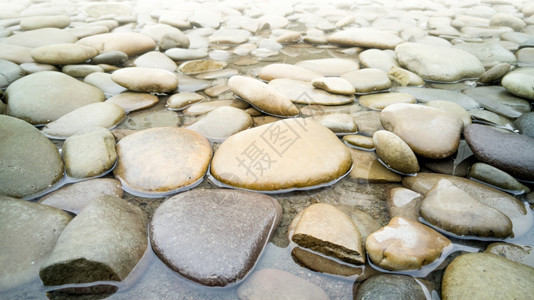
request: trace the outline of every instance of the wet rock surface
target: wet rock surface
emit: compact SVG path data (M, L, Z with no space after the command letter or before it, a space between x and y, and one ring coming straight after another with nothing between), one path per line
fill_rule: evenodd
M190 279L208 286L224 286L233 284L240 281L251 269L277 226L283 210L277 200L268 196L249 192L217 189L197 190L180 194L169 199L159 206L150 223L150 239L156 255L172 269Z
M421 286L413 277L400 275L383 274L381 275L374 276L359 284L354 294L354 299L384 298L399 299L427 299Z

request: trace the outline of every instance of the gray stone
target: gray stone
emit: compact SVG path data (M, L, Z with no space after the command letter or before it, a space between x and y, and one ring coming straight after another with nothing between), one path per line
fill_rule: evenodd
M403 178L402 183L405 187L415 191L424 195L442 179L445 179L451 182L458 188L469 194L469 196L502 212L512 220L518 217L524 216L527 212L523 203L512 196L506 193L477 182L465 178L441 174L431 173L423 173L419 172L416 176Z
M425 103L436 100L440 100L452 102L462 106L465 110L469 111L479 109L480 105L477 101L470 97L460 92L447 90L430 88L410 87L398 87L394 89L397 92L401 92L410 94L414 96L417 101Z
M25 75L25 71L18 65L8 60L0 59L0 89L3 90L9 86L12 83Z
M54 44L37 47L32 49L30 53L32 57L36 62L40 63L56 65L79 64L84 62L96 56L98 53L97 49L80 44L66 43L59 44Z
M172 110L176 110L180 111L196 103L201 102L207 100L207 97L197 93L189 92L182 92L171 95L167 100L167 104L166 105L167 109Z
M176 192L181 189L188 188L202 180L207 170L212 154L211 146L208 140L201 135L188 129L168 127L162 127L143 130L127 136L120 140L117 144L118 163L113 172L116 178L120 180L124 189L130 193L141 194L152 197Z
M102 67L95 65L81 64L79 65L66 65L61 68L61 71L66 74L73 77L78 78L84 78L89 75L93 73L98 72L103 73L104 71Z
M387 274L381 274L370 278L359 284L353 296L354 300L375 299L392 299L421 300L426 299L425 293L422 288L421 284L417 282L413 277L403 275Z
M182 193L167 200L158 207L150 223L150 240L155 253L167 266L186 277L207 286L225 286L238 282L246 276L255 264L257 259L277 227L282 214L282 209L277 200L266 195L241 191L217 189L206 189Z
M186 49L190 46L190 42L188 37L182 32L168 32L163 35L159 40L159 41L158 45L160 50L165 51L174 48L182 48Z
M501 83L509 92L517 96L527 99L531 101L534 100L534 68L518 68L503 77Z
M118 197L107 195L103 195L94 199L84 208L61 234L51 254L41 267L39 274L44 286L53 286L74 283L89 283L97 281L123 281L142 257L147 247L147 217L140 208Z
M83 81L86 83L98 88L107 96L105 97L111 97L122 93L127 91L127 88L120 85L113 81L111 77L112 75L108 73L100 72L95 72L86 76Z
M305 279L288 272L276 269L263 269L255 272L242 284L238 287L237 294L240 300L253 299L297 299L310 300L325 300L329 298L325 291L321 288Z
M534 289L534 268L507 259L491 253L468 253L455 258L447 267L443 276L441 290L443 299L525 299L531 297Z
M506 88L499 86L487 86L485 87L478 87L464 90L463 93L469 96L477 101L485 108L501 115L505 117L514 119L520 116L524 113L530 112L530 103L523 99L515 96L507 92Z
M467 193L446 179L441 179L432 189L427 192L421 206L420 214L430 223L439 228L460 236L471 236L501 238L505 238L513 236L512 223L510 219L504 214L498 210L484 203L473 198Z
M121 51L115 50L117 51L110 51L102 53L92 58L91 62L94 64L102 64L117 65L121 65L125 63L128 58L127 54Z
M487 253L492 253L504 257L509 260L524 264L534 268L534 252L532 246L523 246L512 244L505 243L501 242L497 242L489 245L484 252Z
M449 47L438 46L416 43L404 43L399 45L395 48L395 52L400 65L415 73L420 76L425 80L443 82L452 82L480 77L485 72L484 68L478 58L466 51Z
M79 132L67 138L64 143L62 149L62 157L64 161L66 174L71 177L80 179L100 176L111 170L115 163L117 158L115 147L115 139L109 130L101 127L93 127Z
M369 28L352 28L336 32L328 37L328 42L341 45L383 49L393 49L403 41L396 35L390 32Z
M31 48L23 46L14 45L2 43L2 47L0 47L0 59L7 60L18 64L35 62L34 61L30 54Z
M38 29L43 28L60 28L58 29L64 28L70 25L71 21L70 17L65 15L58 15L54 16L38 16L28 17L21 19L20 24L22 30L26 31Z
M72 218L69 214L59 209L27 201L12 198L0 195L0 237L0 241L3 254L0 258L0 262L2 266L0 273L0 291L4 291L29 282L37 277L39 268L43 262L51 252L60 234Z
M0 143L0 194L20 198L31 196L48 189L63 178L63 163L56 147L34 127L24 121L8 116L0 115L0 133L2 137L2 143Z
M166 70L142 67L130 67L117 70L111 74L111 79L118 84L132 91L139 92L144 92L148 93L152 92L159 93L166 93L174 91L178 86L178 78L171 72Z
M491 127L477 124L473 124L464 129L464 135L466 140L476 157L481 161L498 168L508 173L518 179L534 181L534 153L532 150L534 146L534 138L525 135L521 135L510 132L503 132Z
M86 105L72 111L49 123L42 129L42 133L53 138L60 139L65 139L85 129L93 127L102 127L110 129L114 127L124 119L125 113L121 107L115 104L103 102L99 102Z
M59 72L52 72L46 71L28 75L11 84L6 91L6 96L9 102L7 114L27 121L32 124L45 124L51 122L68 113L87 104L102 102L105 98L103 92L95 87L79 81L69 76Z
M208 52L207 49L188 49L176 48L172 48L165 51L165 54L175 61L181 61L195 59L200 59L208 56Z
M502 189L510 193L517 194L529 193L530 189L524 185L517 181L517 180L507 173L494 167L484 163L474 163L470 168L469 177L494 186L498 188Z
M176 71L177 67L176 63L166 55L158 51L152 51L144 54L138 57L134 60L134 64L136 67L147 68L152 68L166 70L172 72Z
M77 214L91 201L95 198L101 195L111 195L119 198L123 196L123 191L120 182L114 179L108 178L98 178L79 182L66 186L39 199L38 203L54 207Z
M482 83L483 84L491 84L491 83L499 81L504 75L510 71L511 67L511 65L507 63L500 63L491 67L490 69L486 70L478 80L478 82Z
M454 45L454 48L463 50L468 52L472 54L479 59L480 62L486 67L492 67L500 63L507 63L512 64L516 63L517 59L513 52L505 48L497 42L484 42L482 43L461 43Z
M491 111L487 110L474 110L469 112L474 124L475 123L479 123L492 125L509 130L516 130L515 123L511 121L511 120Z
M534 112L528 112L523 114L518 118L513 123L517 129L518 129L521 134L534 138Z

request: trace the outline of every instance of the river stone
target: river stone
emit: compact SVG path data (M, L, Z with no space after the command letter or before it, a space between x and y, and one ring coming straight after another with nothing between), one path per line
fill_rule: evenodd
M400 182L403 178L398 174L393 172L380 163L376 154L372 152L349 148L351 153L352 158L354 165L349 175L350 178L358 182L384 183L391 182Z
M314 88L314 86L309 82L285 78L280 78L269 81L268 86L290 98L293 103L311 105L340 105L352 103L354 101L354 97L343 95L335 95L321 89ZM349 84L351 88L353 86Z
M220 44L242 44L248 41L251 34L249 31L240 29L219 29L212 34L209 38L209 43Z
M172 95L167 99L166 108L172 110L182 110L196 103L204 101L208 98L197 93L189 92L181 92Z
M70 17L65 15L58 15L54 16L37 16L22 18L20 24L22 30L26 31L44 28L60 28L58 29L64 28L70 25L71 21Z
M129 6L125 4L119 3L97 3L89 5L84 9L87 15L94 18L98 18L106 16L111 16L115 17L122 16L127 16L131 14L131 10Z
M81 39L90 36L99 34L108 33L110 31L108 27L103 25L86 25L88 26L83 26L71 28L67 28L67 30L71 32L73 34L79 39Z
M348 145L357 149L370 151L374 151L375 149L374 143L373 142L373 138L360 135L347 135L343 136L343 141Z
M311 81L313 87L324 90L328 92L336 94L351 95L355 94L355 89L350 82L345 79L337 77L325 77L323 78L318 78Z
M82 63L92 58L98 54L96 49L92 47L81 45L83 44L63 43L56 44L37 47L32 49L30 53L32 57L36 62L40 63L56 65L77 64Z
M2 136L2 143L0 143L0 194L18 198L27 197L43 191L49 188L63 178L63 163L56 147L34 127L24 121L8 116L0 115L0 136Z
M512 28L515 31L520 31L524 29L526 25L526 23L521 19L510 14L504 13L496 13L491 17L489 26L504 26Z
M416 176L403 178L402 183L405 187L415 191L424 195L438 183L441 179L445 179L451 182L458 188L464 191L471 197L485 204L494 208L503 213L512 219L526 215L527 212L522 202L518 200L514 197L506 193L490 187L484 184L460 177L448 175L432 173L418 173Z
M481 104L484 108L499 114L505 117L514 119L520 116L524 113L530 112L530 103L523 99L510 94L504 87L498 86L483 86L465 90L462 92L474 99Z
M388 73L388 77L399 86L421 86L426 85L424 81L421 77L414 73L408 70L398 67L392 66Z
M534 153L532 150L534 146L534 138L524 135L516 134L512 132L503 132L491 127L477 124L472 124L464 130L465 139L478 160L498 168L521 180L534 181Z
M513 235L512 228L512 222L507 216L498 210L471 197L468 193L457 187L451 182L445 179L441 179L433 188L426 193L425 198L422 203L420 212L422 217L434 226L460 236L469 236L486 237L505 238Z
M393 271L419 269L423 266L431 263L440 257L442 253L452 246L451 242L444 236L432 229L416 221L398 217L394 217L386 226L370 235L367 239L365 244L369 258L376 265L384 269Z
M359 70L359 66L358 62L349 59L335 58L325 58L323 59L317 59L303 60L296 63L295 66L301 67L320 73L324 76L333 77L340 76L345 73L353 71Z
M281 93L274 88L254 78L236 75L238 76L232 76L228 81L228 85L231 91L252 105L260 111L277 116L297 116L299 113L298 109L287 96Z
M6 96L9 102L7 114L27 121L31 124L45 124L58 119L60 117L76 109L88 104L102 102L105 98L103 92L97 88L82 82L62 73L45 71L28 75L11 84L6 91Z
M382 91L387 90L391 88L392 84L386 72L379 69L372 68L365 69L349 72L342 75L341 78L343 78L350 82L354 87L357 94L363 94Z
M125 117L125 112L121 107L115 104L103 102L99 102L86 105L79 108L62 116L56 120L48 124L42 129L42 133L52 138L61 139L67 138L82 130L97 126L97 127L112 128L122 121Z
M491 67L496 65L500 63L507 63L512 64L516 63L517 59L513 52L503 47L500 43L496 42L485 42L481 43L461 43L454 45L454 48L463 50L468 52L472 54L477 57L484 67Z
M24 71L27 74L31 74L39 72L48 71L58 71L59 69L55 66L47 64L41 64L33 62L29 63L24 63L20 64L20 66Z
M501 82L502 86L506 88L509 92L515 95L529 100L530 101L534 101L534 68L518 68L504 76Z
M418 173L419 169L419 166L417 158L414 153L410 148L400 137L393 133L385 130L379 130L373 134L373 143L376 149L376 153L381 160L390 168L401 173L408 174Z
M400 65L415 73L420 76L425 80L443 82L452 82L479 77L483 74L485 70L478 58L466 51L449 47L437 46L427 44L415 43L403 43L395 48L395 52Z
M155 93L166 93L174 91L178 86L178 79L172 72L160 69L136 67L130 67L128 68L124 68L116 71L111 74L111 79L118 84L127 88L132 91L138 92Z
M362 239L357 227L345 213L332 205L324 203L317 203L311 205L304 210L296 226L291 239L299 246L310 249L352 264L361 264L365 263L365 258Z
M394 133L410 146L414 153L425 158L438 159L447 157L453 154L458 149L461 131L463 126L462 122L455 116L445 111L430 107L414 104L399 103L388 106L382 111L380 119L385 129Z
M468 111L474 123L479 123L492 125L509 130L516 130L515 123L509 119L488 110L476 110L472 111Z
M245 101L237 99L232 100L228 99L226 100L221 100L205 101L193 104L185 109L183 112L184 115L193 116L197 116L205 114L219 107L226 106L230 106L241 109L245 109L250 107L249 103Z
M121 181L123 188L130 193L144 194L156 196L171 193L179 189L186 188L196 183L203 178L207 170L212 154L211 146L207 139L197 133L187 129L171 127L162 127L143 130L127 136L120 140L117 146L118 162L113 172L116 178Z
M64 143L62 149L62 157L65 164L65 170L67 175L74 178L88 178L102 175L111 169L115 164L117 157L115 149L115 139L109 130L101 127L93 127L79 132L67 138Z
M522 246L500 242L496 242L489 245L484 252L487 253L492 253L504 257L509 260L524 264L534 268L534 252L531 246Z
M127 60L129 56L125 53L121 51L115 50L117 51L110 51L99 54L91 59L92 64L103 64L116 65L120 65L124 64Z
M98 72L103 73L104 69L100 66L96 65L82 64L78 64L76 65L66 65L61 68L61 71L66 74L72 77L79 78L83 78L93 73Z
M501 189L513 194L518 194L529 193L530 189L524 185L519 182L509 174L499 169L487 164L483 163L474 163L470 168L469 173L469 177L494 186Z
M181 31L179 32L175 31L173 32L168 32L162 35L160 39L159 38L158 46L159 50L164 51L175 48L183 48L187 49L190 45L190 41L188 37L182 32Z
M421 284L412 277L411 276L391 274L382 274L372 277L359 284L353 296L355 300L374 299L405 299L422 300L426 299L425 293L422 288Z
M338 179L348 172L352 165L352 160L347 147L339 140L335 134L325 127L309 119L295 118L283 120L246 130L232 136L222 143L215 154L211 164L211 173L214 178L226 185L260 191L274 191L304 188L327 184Z
M335 133L339 135L347 134L352 133L357 133L357 126L353 118L350 114L344 113L332 113L330 114L321 115L312 117L313 120L326 127Z
M358 57L361 63L367 68L375 68L383 70L385 72L389 72L392 67L400 67L395 57L395 52L391 50L368 49L360 53Z
M276 199L266 195L242 191L221 189L202 189L182 193L165 201L157 208L150 223L150 240L155 253L166 265L187 278L207 286L225 286L234 284L244 278L253 267L277 227L282 214L282 208Z
M321 73L302 67L295 65L288 64L282 63L275 63L264 66L259 72L258 77L264 80L269 81L279 78L283 78L296 80L310 82L314 79L324 77Z
M182 63L177 70L186 75L194 75L206 72L216 71L221 70L227 66L227 62L215 60L207 59L202 60L193 60Z
M397 92L401 92L411 94L415 97L418 102L426 103L431 101L438 100L447 101L455 103L461 106L468 111L480 109L480 105L477 101L461 92L455 91L446 90L430 88L410 87L398 87L394 89Z
M89 36L81 39L76 43L96 48L101 53L112 51L120 51L131 57L137 56L152 50L156 49L156 44L153 39L143 34L134 32L114 32L112 33L106 33Z
M506 74L510 71L511 67L511 65L507 63L500 63L491 67L490 69L486 70L478 80L479 83L486 84L490 84L496 82L497 82Z
M138 57L134 60L134 64L136 67L147 68L152 68L166 70L172 72L176 71L177 67L176 63L166 55L158 51L152 51L144 54Z
M447 267L443 276L441 289L443 299L526 299L531 297L534 289L534 268L507 259L491 253L468 253L455 258Z
M86 83L99 89L108 97L114 96L122 93L127 91L128 89L116 83L112 79L111 74L102 72L95 72L86 76L83 81Z
M408 93L388 92L390 93L380 93L376 94L364 95L358 97L358 103L363 106L372 109L379 110L383 109L389 105L397 103L410 103L415 104L416 101L414 96Z
M348 46L352 46L368 48L389 49L393 49L403 41L396 35L390 32L371 28L351 28L335 32L328 37L328 42Z
M5 90L10 84L24 76L25 72L19 65L7 60L0 59L0 89Z
M0 259L2 267L0 271L0 291L8 290L12 288L29 282L33 280L37 277L39 268L45 259L51 252L60 234L72 218L68 213L56 208L27 201L12 198L0 195L0 237L0 241L3 253Z
M123 192L120 182L111 178L98 178L79 182L66 186L39 199L38 203L45 205L54 207L77 214L93 199L101 195L112 195L120 198L123 196Z
M21 46L13 45L2 43L2 47L0 47L0 59L8 60L14 63L20 64L25 63L30 63L34 62L33 58L32 58L30 53L32 48Z
M235 133L242 131L251 127L253 122L249 114L240 109L229 106L224 106L215 109L208 113L205 116L194 123L186 127L186 128L201 134L209 140L216 142L221 142Z
M165 54L175 61L192 60L196 59L200 59L208 56L208 52L207 49L188 49L176 48L172 48L165 51Z
M349 277L357 276L358 280L362 280L367 277L376 272L373 268L367 268L363 265L357 266L339 262L321 254L316 253L297 246L291 250L291 257L299 266L307 268L313 271L318 272Z
M530 112L522 114L519 118L517 118L513 123L517 129L518 129L521 134L534 138L534 112Z
M97 281L123 281L138 262L143 255L147 247L147 217L140 208L118 197L107 195L101 195L90 202L69 224L61 234L51 254L41 267L39 274L44 286L53 286L74 283L89 283Z
M125 121L119 124L117 128L124 129L135 130L139 130L157 127L178 127L182 122L182 118L176 113L172 111L164 110L148 110L128 115L125 120Z
M446 111L454 115L459 119L460 119L462 123L464 128L471 124L472 122L470 114L461 106L460 105L453 102L440 100L434 100L426 103L426 105L432 107Z
M64 43L75 43L78 39L69 31L56 28L42 28L18 33L3 39L2 43L30 48L34 48L42 46Z
M121 107L127 113L136 111L148 108L154 106L159 100L157 96L147 93L125 92L114 96L106 100L105 102L115 104Z
M288 272L276 269L262 269L255 272L243 283L237 288L237 295L240 300L258 299L287 299L318 300L325 300L330 299L324 290L311 282Z
M380 116L381 112L377 111L362 111L358 112L352 113L354 119L358 126L359 134L366 136L372 137L372 136L376 131L384 129L382 125L380 120Z
M409 219L416 221L418 221L420 215L419 214L421 203L423 199L423 195L409 189L402 187L395 187L390 189L387 195L387 206L388 212L391 218L398 217Z

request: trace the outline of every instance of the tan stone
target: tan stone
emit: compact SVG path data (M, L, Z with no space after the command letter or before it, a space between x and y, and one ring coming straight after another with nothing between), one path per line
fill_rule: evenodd
M36 62L40 63L56 65L77 64L82 63L92 58L98 54L95 48L78 44L68 44L65 43L61 44L48 45L34 48L30 51L32 57Z
M420 214L419 213L421 204L424 197L419 193L403 187L396 187L389 190L387 198L387 207L389 214L391 218L400 217L413 220L418 222Z
M182 110L188 107L193 104L204 101L207 99L205 96L195 93L191 92L182 92L171 95L167 100L167 104L166 105L167 109L174 110Z
M308 188L327 184L338 179L348 172L352 165L352 161L347 147L339 141L336 135L325 127L309 119L294 118L279 121L246 130L232 136L222 143L214 156L211 166L211 173L215 179L227 185L261 191L279 191Z
M315 88L310 82L303 81L285 78L278 78L270 81L268 85L291 99L292 103L311 105L342 105L354 102L354 96L338 95L330 93L324 90Z
M120 69L112 73L111 78L112 80L120 85L125 87L132 91L139 92L154 92L163 93L170 92L176 89L178 85L178 78L172 72L164 70L149 68L132 67L130 68L126 68Z
M223 61L219 61L215 60L206 59L204 60L194 60L182 63L178 68L178 72L179 71L186 75L193 75L208 72L220 70L226 67L227 63Z
M201 134L211 141L222 141L236 133L244 130L252 126L253 122L249 114L240 109L229 106L223 106L213 110L194 123L185 128L192 130Z
M125 92L120 94L119 94L108 99L104 102L115 104L123 108L126 113L132 112L143 109L148 108L156 104L159 100L157 96L151 94L145 93Z
M297 224L292 236L292 241L301 246L339 259L346 262L356 264L360 264L365 262L365 258L361 236L356 226L348 216L344 212L329 204L323 203L316 203L306 208L303 212Z
M355 88L346 80L342 78L336 77L325 77L323 78L319 78L312 80L312 84L315 88L322 89L328 92L336 94L340 94L353 95L355 92Z
M278 78L284 78L297 80L310 82L314 79L319 78L324 76L320 73L301 67L295 65L279 63L274 63L266 66L261 69L258 76L262 79L268 81Z
M350 173L350 178L359 182L400 182L403 177L389 170L378 161L378 158L374 152L364 151L350 148L351 155L354 162L354 166Z
M359 148L362 150L367 150L371 151L375 149L374 143L372 138L360 135L346 135L342 137L344 142L352 147Z
M395 217L386 226L370 235L367 239L365 244L369 258L373 263L382 268L389 270L405 270L418 269L425 265L430 264L441 256L442 252L452 245L450 241L444 236L432 229L418 222L413 220Z
M351 83L354 87L357 94L363 94L382 91L390 89L392 84L390 80L387 75L387 73L379 69L373 68L364 69L350 72L344 74L340 77L345 79Z
M89 36L81 39L76 43L88 46L90 46L97 49L100 53L112 51L121 51L125 53L130 57L136 56L155 49L156 48L156 44L153 39L143 34L131 32L115 32L111 33L106 33Z
M385 130L379 130L373 134L373 143L376 149L376 153L381 160L389 167L399 172L406 174L411 174L419 172L419 166L417 158L408 145L399 137L393 133Z
M390 92L388 93L380 93L376 94L364 95L358 97L358 103L361 105L372 109L381 110L389 105L397 103L411 103L413 104L417 101L413 95L406 93L402 93Z

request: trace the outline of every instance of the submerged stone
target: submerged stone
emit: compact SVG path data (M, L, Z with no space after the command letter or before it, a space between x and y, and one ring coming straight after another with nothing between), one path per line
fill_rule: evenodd
M354 293L354 300L375 299L406 299L421 300L426 299L425 293L420 283L416 282L414 278L409 276L392 274L379 274L381 275L374 276L366 280L358 286Z
M242 280L253 267L277 227L283 211L277 200L266 195L241 191L221 189L206 189L182 193L167 200L160 205L154 214L150 226L150 238L152 246L157 256L169 267L187 278L207 286L225 286L234 284Z

